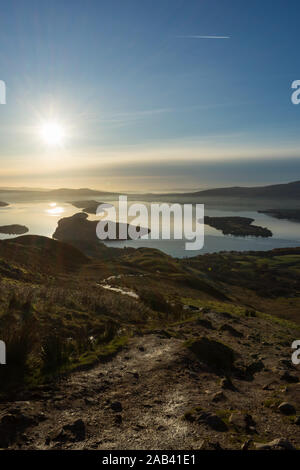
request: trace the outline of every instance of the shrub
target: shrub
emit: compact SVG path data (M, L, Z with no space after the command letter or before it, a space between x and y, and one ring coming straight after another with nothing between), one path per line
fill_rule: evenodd
M70 344L69 346L66 341L59 337L54 334L50 334L43 339L42 346L42 358L43 364L42 369L45 373L54 371L58 369L62 366L69 362L69 358L71 350Z
M0 376L2 384L2 388L6 388L11 382L23 382L25 375L28 370L28 361L32 352L37 348L38 341L37 328L34 316L28 313L20 320L13 323L11 322L5 322L4 326L1 329L1 339L6 343L6 365L0 369Z

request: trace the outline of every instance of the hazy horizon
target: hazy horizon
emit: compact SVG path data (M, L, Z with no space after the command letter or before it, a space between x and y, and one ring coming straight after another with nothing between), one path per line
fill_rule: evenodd
M298 181L295 177L293 180L283 181L277 181L255 184L242 184L236 183L220 185L221 184L209 185L201 184L196 187L183 187L177 186L166 188L159 188L150 189L152 187L134 190L124 187L115 188L110 191L117 192L141 194L148 193L168 193L173 192L184 193L195 192L208 189L227 188L238 186L245 187L258 187L292 183ZM102 192L111 192L101 187L80 185L74 186L46 186L44 187L31 185L33 186L0 186L0 191L46 191L50 191L64 189L76 190L87 189Z

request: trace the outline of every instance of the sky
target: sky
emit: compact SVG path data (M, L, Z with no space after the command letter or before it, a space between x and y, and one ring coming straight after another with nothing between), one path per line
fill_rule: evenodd
M291 104L292 82L300 78L299 33L300 4L298 0L163 0L11 0L2 4L0 19L0 79L6 83L6 105L0 105L0 153L1 157L0 186L62 187L91 187L106 190L129 190L146 191L189 190L217 186L269 184L300 179L300 106ZM50 145L41 137L41 128L50 123L55 123L63 130L64 136L60 145Z

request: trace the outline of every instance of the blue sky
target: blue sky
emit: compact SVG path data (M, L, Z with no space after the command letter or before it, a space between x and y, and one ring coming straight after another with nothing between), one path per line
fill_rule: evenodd
M267 0L255 1L229 0L50 0L11 0L1 7L0 26L0 79L5 81L7 88L7 105L0 105L0 153L2 160L0 185L92 186L107 189L156 189L194 188L218 185L267 183L300 179L299 146L300 107L291 104L291 82L300 78L299 36L300 6L299 1ZM48 148L40 138L39 129L43 122L57 121L65 128L67 135L63 148ZM193 36L225 36L229 39L201 39Z

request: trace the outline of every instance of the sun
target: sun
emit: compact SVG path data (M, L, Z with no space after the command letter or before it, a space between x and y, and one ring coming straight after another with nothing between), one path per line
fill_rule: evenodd
M44 142L45 143L50 146L59 146L63 144L65 136L65 132L63 127L61 124L54 122L47 122L42 125L40 131L41 137Z

